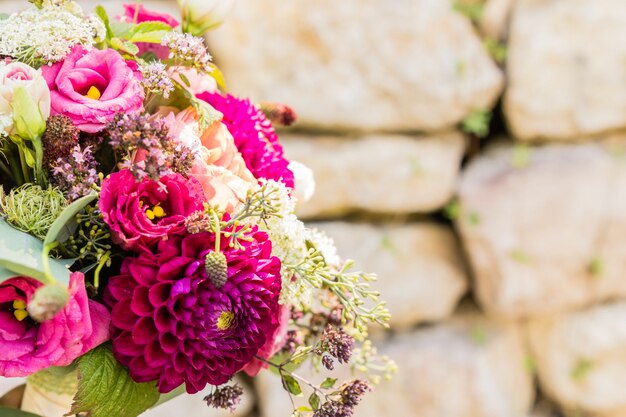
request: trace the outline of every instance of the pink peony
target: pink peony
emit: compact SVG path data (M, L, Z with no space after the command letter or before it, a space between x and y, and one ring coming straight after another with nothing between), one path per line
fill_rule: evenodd
M113 242L119 245L124 249L137 251L155 246L158 242L171 236L185 232L185 218L196 211L203 210L203 193L200 184L193 178L187 179L179 174L166 175L158 182L146 178L140 182L136 182L135 178L130 171L124 170L112 174L103 181L99 204L105 223L109 226Z
M234 138L235 143L248 168L257 179L264 179L281 181L289 188L294 188L294 175L288 168L289 162L284 156L282 147L279 142L275 131L271 123L265 116L263 112L246 99L239 99L230 95L223 96L218 93L202 93L197 98L204 100L224 115L223 121Z
M27 316L24 308L32 298L36 290L44 284L32 278L24 277L10 278L0 284L0 348L2 352L0 359L0 375L7 377L20 377L27 376L50 366L67 366L76 358L107 340L110 316L106 308L93 300L89 300L86 293L83 273L75 272L70 275L69 298L67 305L52 319L39 324Z
M121 20L128 22L142 23L145 22L162 22L174 28L179 27L179 22L169 14L156 12L145 8L143 5L139 4L137 9L137 5L133 4L125 4L123 5L125 13ZM140 42L135 44L139 49L139 56L149 52L154 53L157 58L161 60L167 59L169 55L169 48L160 44Z
M113 354L123 365L128 366L132 378L139 382L156 381L160 392L168 392L185 383L187 392L194 393L203 389L206 384L217 385L223 384L250 362L274 334L279 324L279 297L281 289L280 260L271 255L272 247L266 233L258 231L255 227L241 242L242 248L237 250L229 246L229 238L222 237L220 249L226 260L226 281L218 286L206 270L211 270L207 256L214 253L216 235L206 232L160 241L157 251L140 253L137 258L125 258L120 275L111 278L105 292L105 301L112 309Z
M140 82L140 75L134 70L136 65L125 61L119 53L111 49L99 50L95 49L88 51L80 45L76 45L64 61L48 66L42 67L43 75L51 92L52 114L61 114L69 117L75 125L85 132L94 133L102 130L106 124L112 121L116 114L124 112L134 112L143 110L144 90Z

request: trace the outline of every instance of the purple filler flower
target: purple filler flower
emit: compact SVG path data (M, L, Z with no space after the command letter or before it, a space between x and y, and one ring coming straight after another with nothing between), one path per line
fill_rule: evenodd
M294 189L294 174L288 169L289 161L283 156L283 149L279 142L275 131L271 123L266 117L263 112L246 99L240 99L230 95L223 96L218 93L211 93L207 92L197 96L224 114L223 122L233 136L237 147L246 163L247 167L257 179L264 179L281 181L289 188Z
M256 227L246 234L249 240L238 240L244 247L239 250L229 247L229 239L222 237L221 252L226 256L227 278L223 286L216 287L207 272L206 259L215 247L215 235L207 232L161 241L156 252L142 252L135 258L125 258L120 275L111 278L105 293L105 301L112 309L113 353L122 364L129 367L131 376L138 382L157 381L159 391L165 393L185 383L187 392L194 393L203 389L207 384L220 385L226 382L252 360L279 324L279 298L281 284L279 259L271 256L271 244L266 233L258 231Z
M203 209L204 193L202 188L198 181L192 178L188 179L179 174L166 175L157 182L147 178L137 183L131 171L123 170L112 174L103 181L99 203L99 208L103 215L104 220L111 230L112 241L124 249L137 251L155 246L160 240L166 239L170 236L185 232L185 218L196 211Z

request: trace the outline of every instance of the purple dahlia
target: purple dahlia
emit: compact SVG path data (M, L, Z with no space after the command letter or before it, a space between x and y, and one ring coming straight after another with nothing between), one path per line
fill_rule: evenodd
M105 293L105 301L111 308L111 324L113 353L121 363L129 368L132 378L138 382L157 381L159 391L165 393L185 383L187 392L194 393L203 389L207 384L218 385L225 383L253 359L279 325L280 259L271 256L271 242L266 234L255 228L248 235L249 241L240 240L243 248L236 250L228 246L228 239L222 238L221 251L225 257L225 281L212 276L216 266L208 261L215 258L215 234L206 232L160 241L156 252L141 252L137 257L124 259L120 275L111 278Z
M233 136L237 147L246 163L247 167L257 179L264 179L281 181L289 188L294 189L294 174L288 169L289 161L283 156L283 149L279 142L278 137L271 123L260 109L254 105L247 99L240 99L231 95L224 96L218 93L205 92L197 96L207 102L217 110L223 113L223 122Z

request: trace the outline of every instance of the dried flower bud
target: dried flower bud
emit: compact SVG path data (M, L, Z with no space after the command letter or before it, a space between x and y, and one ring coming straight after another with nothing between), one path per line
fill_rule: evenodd
M219 289L223 287L226 282L228 278L227 261L225 255L221 252L211 252L206 255L205 262L205 266L207 274L209 278L215 287Z
M37 322L43 322L51 319L64 308L69 298L69 294L67 288L57 285L47 285L38 289L27 306L27 310L30 317Z
M297 119L297 115L295 111L290 107L283 104L267 102L260 103L261 109L267 118L274 124L285 126L291 126Z
M330 325L327 325L322 335L319 346L315 351L318 355L322 355L323 353L327 353L334 358L335 358L341 363L349 363L354 345L354 338L344 332L341 328L337 329Z
M225 386L221 388L216 388L214 392L206 396L203 400L207 402L207 405L213 407L213 408L228 409L232 412L234 412L237 405L240 403L243 392L243 388L237 384L230 386Z

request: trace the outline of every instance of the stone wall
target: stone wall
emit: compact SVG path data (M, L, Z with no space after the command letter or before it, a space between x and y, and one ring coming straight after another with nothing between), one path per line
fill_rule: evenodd
M626 285L626 137L619 131L626 131L626 3L622 0L497 0L478 1L420 0L289 0L238 0L232 19L211 38L213 51L233 91L261 100L291 103L301 117L297 129L282 133L287 155L311 166L317 174L318 190L313 200L300 208L300 215L333 236L342 254L355 259L360 267L379 272L381 289L394 314L391 331L383 337L382 350L395 358L401 368L393 382L381 385L356 412L356 416L485 417L575 416L586 417L626 416ZM257 381L260 417L287 416L288 400L276 379L268 376ZM481 140L464 132L485 112L492 111L491 135Z
M334 237L342 255L355 259L359 267L380 273L380 288L394 315L390 332L378 335L382 349L400 364L397 378L381 385L356 412L356 417L384 416L405 417L626 417L626 135L626 81L626 1L618 0L237 0L232 18L208 40L232 91L258 100L290 103L301 117L297 128L282 133L287 156L308 164L317 173L318 193L298 214ZM275 377L263 375L236 417L289 417L289 401ZM462 130L476 132L486 111L493 113L492 133L482 140ZM186 398L151 416L175 415L197 399ZM197 408L186 408L185 415L215 415ZM157 2L173 9L173 2Z

